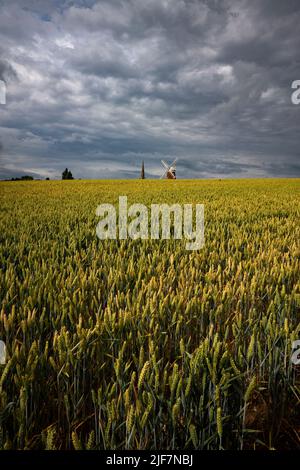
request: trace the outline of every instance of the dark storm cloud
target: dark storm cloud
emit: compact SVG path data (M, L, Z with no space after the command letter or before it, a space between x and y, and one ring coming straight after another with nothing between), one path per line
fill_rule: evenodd
M141 161L145 160L147 177L161 176L160 158L171 160L178 156L178 177L299 176L299 141L300 107L291 104L291 82L300 78L300 38L298 31L300 16L300 2L292 0L150 0L143 2L136 0L50 0L0 1L0 77L7 83L7 105L0 105L0 176L30 174L57 178L67 165L76 177L138 177Z

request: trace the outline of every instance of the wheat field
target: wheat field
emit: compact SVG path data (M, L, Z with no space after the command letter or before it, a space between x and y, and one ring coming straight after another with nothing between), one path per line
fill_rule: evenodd
M1 215L0 220L0 338L7 346L7 363L0 366L0 449L300 449L300 367L291 362L292 344L300 334L299 205L300 179L262 179L258 180L96 181L0 182ZM127 195L129 203L201 203L205 205L205 247L198 251L186 251L181 240L99 240L96 235L96 206L105 202L117 204L119 195Z

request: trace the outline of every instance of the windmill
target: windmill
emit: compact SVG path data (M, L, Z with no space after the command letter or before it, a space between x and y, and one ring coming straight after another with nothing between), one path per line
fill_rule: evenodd
M162 180L162 178L171 179L176 179L176 164L177 158L170 164L172 165L168 165L164 160L161 160L162 164L164 167L164 172L161 177Z

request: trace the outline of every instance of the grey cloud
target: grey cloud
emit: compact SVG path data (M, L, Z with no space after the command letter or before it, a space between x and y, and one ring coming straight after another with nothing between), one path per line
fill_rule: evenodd
M19 178L23 176L31 176L36 179L39 179L43 177L38 173L29 171L26 171L28 172L18 169L12 170L8 168L0 166L1 179L6 179L10 180L12 178Z
M299 176L299 140L300 108L291 104L291 82L299 78L299 59L300 39L297 28L300 17L300 2L271 0L154 0L52 1L24 0L21 7L17 0L0 3L0 75L8 79L8 103L0 109L1 161L0 177L11 171L32 171L43 176L59 176L64 166L69 166L77 177L138 177L142 159L150 176L160 176L160 159L179 157L178 175L182 177L277 176Z

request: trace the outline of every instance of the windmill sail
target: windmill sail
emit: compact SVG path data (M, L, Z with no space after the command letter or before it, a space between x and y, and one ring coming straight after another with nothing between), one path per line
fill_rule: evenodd
M161 177L162 180L162 178L169 179L176 179L176 164L177 158L171 163L173 164L169 165L163 160L161 160L163 166L165 170Z

